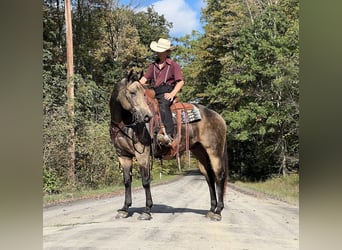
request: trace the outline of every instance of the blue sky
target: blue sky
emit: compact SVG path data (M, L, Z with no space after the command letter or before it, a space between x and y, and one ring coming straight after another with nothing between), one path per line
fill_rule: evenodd
M146 9L152 5L154 6L154 10L159 13L159 16L163 14L168 21L173 23L173 27L170 31L170 35L174 37L180 37L186 34L190 34L192 30L197 30L201 32L203 31L202 26L200 22L201 8L205 6L204 0L139 0L121 0L118 2L126 4L130 4L135 7L136 5L138 10L142 10Z

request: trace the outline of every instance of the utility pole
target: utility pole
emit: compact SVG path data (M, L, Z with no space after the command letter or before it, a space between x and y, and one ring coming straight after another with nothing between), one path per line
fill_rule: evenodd
M66 32L66 36L67 58L67 83L68 81L67 88L67 110L69 118L70 124L69 131L68 154L68 178L70 183L74 183L75 179L75 141L74 118L74 76L73 53L73 38L72 31L71 8L71 0L65 0L65 10Z

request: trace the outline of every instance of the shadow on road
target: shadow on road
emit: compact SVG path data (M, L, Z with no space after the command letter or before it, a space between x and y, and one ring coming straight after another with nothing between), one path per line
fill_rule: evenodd
M174 208L174 207L161 204L154 204L151 210L152 213L168 213L172 214L181 213L193 213L197 214L206 215L208 212L208 210L197 209L185 208ZM135 213L140 213L144 212L145 207L136 208L138 207L133 207L129 209L129 216L131 216Z
M201 171L200 173L199 169L191 169L193 170L188 170L182 175L187 176L198 176L198 175L202 176Z

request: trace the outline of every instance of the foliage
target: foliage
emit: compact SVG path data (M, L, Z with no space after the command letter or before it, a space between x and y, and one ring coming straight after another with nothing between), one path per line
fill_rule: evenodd
M133 15L133 22L138 32L142 46L149 47L151 41L155 41L161 37L168 38L169 31L172 27L172 24L167 21L163 15L160 16L153 8L153 6L148 8L146 12L139 12Z
M239 65L237 73L226 79L233 82L236 88L242 90L243 94L235 105L235 109L226 113L226 117L232 131L232 141L253 143L255 152L251 154L251 158L245 157L244 162L248 161L249 169L258 169L258 163L263 161L257 160L255 165L255 158L260 156L264 159L269 156L265 164L274 167L274 170L269 170L268 176L275 172L286 173L290 170L298 168L298 152L299 110L298 103L299 99L298 72L299 61L298 52L298 1L282 1L277 5L271 5L255 19L254 24L243 30L236 41L234 61ZM267 174L263 171L262 175ZM259 168L265 165L263 163Z
M197 53L199 53L201 48L200 47L202 36L199 32L193 31L192 33L180 38L174 40L178 45L176 50L172 53L173 59L179 63L182 68L185 84L181 91L179 95L182 101L190 101L197 102L199 101L199 97L200 96L196 95L204 89L205 85L200 82L198 77L201 67L201 62L198 58Z
M238 2L226 1L208 1L208 5L203 14L207 21L206 34L202 42L203 53L199 53L197 58L202 62L198 76L201 80L207 82L204 90L200 89L196 95L201 97L203 103L220 112L229 126L228 135L231 175L243 179L266 179L274 173L285 173L298 169L298 135L299 127L298 123L299 113L298 101L299 97L298 76L299 55L298 50L298 0L283 0L276 3L265 5L252 5L246 6L245 1ZM224 23L230 23L229 27L224 27Z
M114 156L113 145L112 145L108 136L108 127L107 123L100 124L92 122L86 122L84 126L77 132L77 149L76 174L78 182L86 184L86 186L94 188L104 185L113 185L121 183L121 174L119 170L119 165Z
M46 168L47 167L43 168L43 192L46 194L50 194L48 195L59 193L59 192L61 189L62 188L61 183L58 176L54 171L54 169Z
M66 110L63 108L58 108L56 111L47 113L44 115L43 134L43 151L44 181L44 185L49 185L48 190L58 191L58 185L51 187L52 183L67 183L67 169L68 165L67 152L68 140L67 142L68 130L69 125L67 121ZM58 181L54 180L57 175ZM54 179L49 181L49 178Z

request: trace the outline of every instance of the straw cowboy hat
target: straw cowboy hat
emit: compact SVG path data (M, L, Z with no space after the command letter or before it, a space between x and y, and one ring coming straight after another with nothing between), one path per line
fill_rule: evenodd
M175 49L175 46L171 46L171 42L170 41L166 39L161 38L157 41L159 42L152 41L150 45L150 47L153 51L158 52L164 52L168 50L172 50Z

